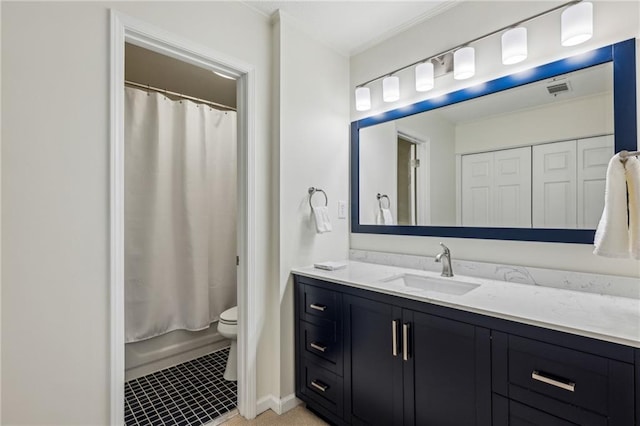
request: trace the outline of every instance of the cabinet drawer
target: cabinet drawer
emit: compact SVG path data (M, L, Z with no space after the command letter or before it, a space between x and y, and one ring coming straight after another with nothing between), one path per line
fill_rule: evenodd
M584 426L580 423L575 423L552 415L520 403L494 394L493 401L493 426Z
M341 376L343 367L342 340L333 327L320 326L305 322L300 322L300 332L299 341L304 346L303 356L308 358L323 367Z
M300 388L302 395L317 403L332 413L338 416L342 416L343 410L343 381L341 377L323 368L307 359L303 359L301 367Z
M584 410L607 416L612 420L612 424L633 424L633 366L621 362L555 345L511 335L511 336L494 339L494 374L493 387L494 391L524 403L554 414L558 411L575 413L576 418ZM562 408L559 402L565 403L566 407Z
M301 285L300 298L301 307L300 312L302 320L318 324L325 324L328 322L336 323L339 318L340 305L341 299L341 294L333 291L305 284Z

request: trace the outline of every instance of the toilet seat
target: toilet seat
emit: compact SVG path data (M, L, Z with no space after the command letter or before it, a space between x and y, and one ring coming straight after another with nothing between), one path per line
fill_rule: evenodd
M224 324L233 325L237 324L237 306L231 307L233 308L228 309L221 313L219 318L219 322Z

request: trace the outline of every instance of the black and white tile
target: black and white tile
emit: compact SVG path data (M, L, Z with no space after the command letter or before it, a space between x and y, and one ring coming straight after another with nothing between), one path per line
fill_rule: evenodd
M125 382L125 426L160 425L194 426L206 424L236 408L237 402L237 384L223 379L229 348L225 348L194 360Z

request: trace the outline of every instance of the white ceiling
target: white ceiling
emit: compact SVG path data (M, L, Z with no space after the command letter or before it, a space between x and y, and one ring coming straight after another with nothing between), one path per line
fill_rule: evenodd
M416 24L443 12L462 0L382 1L320 1L316 0L298 1L276 1L257 0L242 2L269 17L278 10L291 17L317 39L321 40L345 56L352 56Z
M613 66L611 62L565 74L552 79L543 80L488 96L484 96L473 100L459 103L436 110L439 114L450 122L456 124L483 119L487 117L505 114L538 107L545 105L600 94L613 92ZM572 90L554 97L548 93L547 86L564 81L568 81Z

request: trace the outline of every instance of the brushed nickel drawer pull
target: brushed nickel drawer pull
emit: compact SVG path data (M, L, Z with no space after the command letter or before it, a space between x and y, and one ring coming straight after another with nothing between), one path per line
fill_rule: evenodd
M315 304L313 303L309 305L311 309L317 310L323 312L325 311L327 307L325 305Z
M575 392L575 383L570 381L565 382L551 378L546 376L542 373L536 370L534 370L531 375L532 379L566 390L571 392Z
M315 349L324 353L326 351L327 347L328 346L323 346L317 343L313 342L311 343L310 344L311 348Z
M329 386L324 384L321 382L317 382L314 380L309 384L315 388L322 392L325 392L329 387Z
M398 352L397 337L398 339L397 332L397 327L398 321L393 319L392 324L392 354L395 358L396 357L398 356Z
M409 358L409 323L404 323L403 326L403 360L408 362Z

